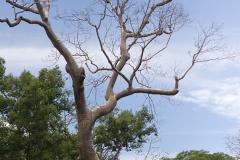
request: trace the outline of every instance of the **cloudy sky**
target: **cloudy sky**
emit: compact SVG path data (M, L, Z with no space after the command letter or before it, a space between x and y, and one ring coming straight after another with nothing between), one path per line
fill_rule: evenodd
M196 149L202 149L214 152L228 152L226 145L226 137L237 134L240 127L240 59L233 59L235 60L218 61L197 65L190 73L186 79L181 82L181 87L179 95L170 99L163 97L154 97L156 112L160 138L153 140L152 151L164 154L173 155L183 150ZM222 51L225 55L234 54L239 54L240 48L240 23L238 20L240 16L239 8L240 4L239 0L232 0L228 1L224 0L204 0L200 1L194 0L176 0L176 2L181 4L193 23L187 25L176 34L169 50L169 57L165 59L163 63L168 63L169 58L177 58L176 63L183 67L191 61L182 55L193 48L194 43L193 41L199 26L207 26L213 23L222 24L221 34L222 34L224 47ZM5 24L0 24L0 56L4 58L7 62L7 72L18 75L25 69L30 70L36 74L40 68L54 65L51 59L51 55L55 52L44 33L39 27L22 24L15 28L8 28ZM60 11L76 9L81 9L87 6L86 2L80 2L76 0L66 1L62 0L58 0L52 7L56 12ZM5 4L3 0L0 4L0 17L2 18L12 15L9 9ZM58 25L57 21L54 25L56 29L56 32L60 35L65 32L68 26ZM135 104L130 97L120 103L129 106ZM57 63L61 66L64 62L60 62ZM131 153L129 156L134 157ZM181 54L181 56L175 54Z

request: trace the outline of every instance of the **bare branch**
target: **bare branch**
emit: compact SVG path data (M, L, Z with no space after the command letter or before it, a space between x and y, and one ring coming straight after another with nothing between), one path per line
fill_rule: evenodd
M130 88L132 85L132 83L137 71L138 71L142 64L143 60L143 56L145 51L148 46L154 39L158 37L158 35L153 36L155 37L150 38L150 40L145 44L144 45L141 49L141 53L139 57L138 63L134 69L130 77L130 81L131 83Z
M108 101L107 100L106 104L96 107L92 112L93 118L95 120L102 116L103 116L111 112L115 107L117 103L117 100L115 95L113 93L111 96L110 94Z
M44 22L49 23L48 20L48 14L50 6L49 1L50 0L44 0L44 6L42 5L40 0L34 0L35 3L37 7L39 13L41 17Z
M38 10L33 8L30 8L34 5L32 4L28 6L19 4L14 1L10 0L6 0L6 2L17 8L22 9L20 10L31 12L37 14L39 14Z
M22 16L21 16L17 18L15 22L10 22L8 18L4 19L0 19L0 22L3 23L8 23L6 24L10 27L14 27L20 24L21 22L22 21L23 21L30 24L35 24L39 25L43 27L46 27L46 24L42 22L37 20L33 20L26 18Z
M173 0L164 0L160 2L152 5L151 8L149 5L149 9L151 9L147 12L145 14L139 27L136 33L128 33L128 35L129 37L133 36L133 37L137 35L141 35L140 34L149 22L150 18L155 10L160 7L165 5L171 2ZM162 31L160 30L158 30L154 32L156 32L157 33ZM155 33L153 33L148 34L151 35Z
M95 28L95 30L97 35L98 41L100 45L101 50L106 58L111 67L117 74L121 75L124 80L129 84L130 83L128 79L125 75L121 73L120 69L115 67L107 53L104 48L103 45L102 41L100 37L99 29L96 25Z
M197 41L195 43L196 51L192 56L192 60L191 64L186 70L178 79L179 81L185 78L186 76L195 65L195 64L203 62L206 62L214 60L219 60L228 59L233 56L228 57L230 56L219 58L220 57L215 58L211 58L201 59L202 58L200 57L209 52L212 52L219 48L215 43L215 39L214 39L217 35L218 31L220 30L220 26L215 26L217 25L212 24L210 28L206 29L203 29L202 27L202 32L199 36Z
M95 70L92 70L86 62L85 64L90 72L93 74L97 73L101 71L112 71L112 69L103 67L100 68L95 64L91 61L90 62L94 67L95 65Z
M147 61L151 60L151 59L159 54L167 48L172 36L172 33L171 33L168 38L164 46L156 52L152 54L148 57L145 58L141 61Z
M153 88L147 88L141 87L143 88L128 88L116 94L116 99L118 100L124 97L138 93L143 93L147 94L160 95L172 96L177 94L179 91L178 89L179 85L179 81L176 76L175 79L175 84L174 89L170 90L165 90Z
M4 19L0 19L0 22L3 23L7 23L9 27L14 27L18 25L18 23L19 25L22 19L20 17L14 22L10 22L8 18Z

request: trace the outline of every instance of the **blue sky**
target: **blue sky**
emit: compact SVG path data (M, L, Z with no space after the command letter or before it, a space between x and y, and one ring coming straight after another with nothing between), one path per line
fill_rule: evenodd
M178 96L169 99L165 97L158 97L154 96L156 114L160 137L153 144L152 152L173 155L183 150L196 149L203 149L215 152L229 152L226 148L226 137L237 133L240 128L240 92L238 89L240 86L240 70L239 59L231 61L218 61L197 65L194 69L181 84L180 92ZM177 59L177 64L186 64L190 61L185 57L179 58L179 54L184 54L193 48L193 37L195 37L198 25L209 26L212 22L222 24L221 32L223 36L224 46L224 54L238 53L240 49L240 23L238 20L240 16L239 8L240 4L240 0L233 0L229 1L223 0L204 0L200 1L194 0L176 0L176 2L181 4L193 22L187 25L176 34L168 51L170 56L164 63L168 65L168 60L173 57ZM17 75L24 69L30 70L35 73L41 68L53 65L49 59L49 55L53 54L54 50L41 28L24 24L17 27L9 29L5 24L0 24L0 55L7 60L7 72ZM69 1L59 0L53 5L54 12L76 9L82 9L87 6L87 1L81 1L73 0ZM138 104L132 99L143 98L140 96L133 96L120 102L118 106L128 106L141 105L141 99ZM3 18L8 15L10 15L7 7L2 0L0 3L0 17ZM57 24L61 22L55 22L54 25L58 34L61 35L68 27ZM135 157L134 152L125 156ZM57 63L63 66L64 62L61 61ZM184 68L184 65L179 66Z

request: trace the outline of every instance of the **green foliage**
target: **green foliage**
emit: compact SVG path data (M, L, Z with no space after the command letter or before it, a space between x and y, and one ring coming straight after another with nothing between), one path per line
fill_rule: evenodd
M153 115L149 113L146 107L141 108L143 109L134 114L130 111L121 111L120 113L118 109L114 110L114 112L103 118L99 120L99 125L95 128L94 133L94 143L101 159L117 159L121 150L125 149L126 151L130 151L133 149L137 149L141 147L147 141L147 137L152 134L157 134L157 131L154 125L150 125L153 119Z
M201 150L199 151L193 150L189 151L184 151L180 153L174 158L170 159L172 158L163 158L160 160L235 160L234 158L226 154L222 153L214 153L212 154L207 151Z
M49 70L47 69L43 69L39 72L39 76L37 78L29 72L25 71L18 77L14 77L11 75L5 75L4 59L0 59L0 145L0 159L13 160L55 160L59 159L64 160L69 160L76 159L77 155L76 146L76 137L68 132L66 117L63 115L73 115L73 107L72 103L68 98L70 93L64 89L64 81L58 67Z

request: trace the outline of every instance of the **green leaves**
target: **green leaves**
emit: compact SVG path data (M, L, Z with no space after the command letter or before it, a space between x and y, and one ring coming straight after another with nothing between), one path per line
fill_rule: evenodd
M5 73L5 66L4 68L5 60L4 59L0 57L0 78L2 78Z
M104 155L111 159L111 157L118 156L121 150L125 149L127 151L131 151L132 149L136 149L142 147L143 143L146 143L147 137L153 134L157 134L157 131L155 127L152 123L153 117L149 112L146 107L141 108L143 109L134 114L130 111L120 111L116 109L111 113L107 116L99 120L99 124L94 131L94 143L102 159L106 159Z
M76 137L68 132L68 123L66 115L73 116L73 102L69 99L70 92L64 89L64 81L58 67L51 69L43 69L39 72L39 76L35 76L26 70L18 77L14 77L11 75L5 75L4 60L0 59L0 126L0 159L22 160L36 160L63 159L67 160L76 159L77 155L76 148Z

